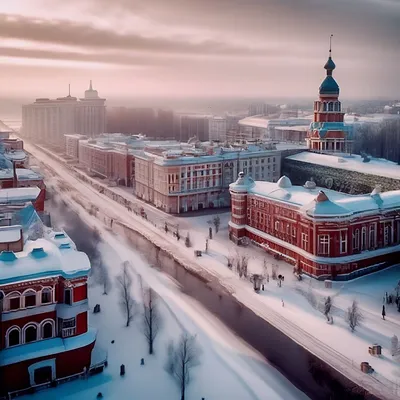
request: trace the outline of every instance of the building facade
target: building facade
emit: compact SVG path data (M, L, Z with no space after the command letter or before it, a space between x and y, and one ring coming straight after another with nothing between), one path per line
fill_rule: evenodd
M2 316L0 322L0 372L2 379L0 394L10 393L51 383L70 376L91 371L91 354L95 344L96 332L88 326L88 301L87 276L90 270L90 263L86 254L77 251L75 245L64 232L52 232L43 237L33 241L24 239L21 225L0 227L0 295L2 306Z
M292 264L299 270L311 276L321 279L349 279L395 263L400 254L400 191L382 192L377 188L371 194L354 196L316 187L315 182L309 181L303 186L293 186L288 178L284 176L276 183L257 182L241 173L237 181L230 185L232 216L229 224L230 238L237 243L245 236L270 253L274 254Z
M180 115L176 115L176 117L179 129L179 137L176 138L181 142L186 142L190 139L195 138L200 141L207 141L209 138L209 115L191 114L182 114Z
M78 99L70 95L55 99L39 98L33 103L28 105L24 105L22 109L22 124L21 133L26 137L47 144L58 146L64 146L65 143L64 134L82 134L90 136L95 136L105 132L106 128L106 111L105 100L99 97L97 91L92 89L92 84L90 81L90 87L85 92L84 98Z
M306 139L309 149L314 151L325 152L330 152L351 153L353 140L352 133L352 126L344 124L344 114L339 97L339 87L333 76L333 70L337 67L332 59L330 49L328 60L324 66L326 72L326 76L319 89L319 99L314 102L314 119L310 126Z
M223 142L226 140L227 128L227 119L223 117L215 117L217 116L210 118L209 123L209 140L214 141L218 141Z
M133 155L126 144L122 143L112 145L91 139L89 140L78 140L78 149L79 165L85 168L90 172L100 177L105 178L125 186L132 186L132 177L133 173L132 169L133 159Z
M244 170L256 179L276 181L280 175L281 152L274 149L251 145L246 148L230 149L216 149L212 148L204 149L192 149L191 152L182 150L152 151L144 151L135 155L135 192L136 196L149 202L168 213L180 213L209 208L228 207L230 201L229 184L233 182L239 171Z

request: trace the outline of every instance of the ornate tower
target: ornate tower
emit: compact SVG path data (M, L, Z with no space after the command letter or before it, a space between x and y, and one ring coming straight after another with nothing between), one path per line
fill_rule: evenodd
M332 153L338 152L341 153L351 153L352 139L352 133L351 126L344 125L344 112L342 112L341 102L339 100L339 87L336 81L333 77L333 72L336 66L332 58L332 50L330 45L328 61L323 65L326 72L326 76L319 88L319 100L314 102L314 122L311 124L306 138L309 149L314 151ZM333 35L330 36L330 43Z

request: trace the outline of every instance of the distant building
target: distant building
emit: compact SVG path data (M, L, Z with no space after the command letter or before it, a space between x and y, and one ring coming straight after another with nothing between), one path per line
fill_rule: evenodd
M248 114L248 116L261 115L267 115L268 111L268 107L266 103L253 103L249 105Z
M169 110L165 110L160 109L157 110L156 131L155 136L160 139L174 139L175 137L174 116L174 112Z
M232 214L229 228L231 240L238 243L246 237L270 253L294 265L297 270L319 279L330 279L347 280L398 262L400 254L400 190L381 193L377 187L371 194L355 196L317 187L313 181L306 182L304 186L293 186L289 178L283 176L277 183L265 182L256 182L241 172L236 182L230 185Z
M324 66L327 74L319 89L319 100L314 102L314 119L310 126L306 139L310 150L322 152L330 152L351 153L353 141L353 131L351 126L344 123L344 115L339 98L339 87L333 76L333 71L336 67L331 57L331 51L330 51L328 60Z
M195 138L200 141L207 141L209 138L209 115L193 114L179 114L177 115L179 130L179 137L175 138L181 142L187 142L190 138Z
M27 138L51 145L64 146L64 134L82 134L93 137L105 132L106 124L106 112L105 99L100 98L97 91L92 88L92 84L90 81L90 87L85 92L84 98L78 99L70 95L55 99L39 98L33 103L28 105L24 105L22 109L22 124L21 133Z
M65 152L67 156L74 160L79 160L79 141L82 140L88 140L87 136L83 135L75 134L70 134L68 135L64 135L65 137Z
M209 140L214 141L218 141L223 142L226 140L227 128L227 119L223 117L219 117L215 116L209 119Z

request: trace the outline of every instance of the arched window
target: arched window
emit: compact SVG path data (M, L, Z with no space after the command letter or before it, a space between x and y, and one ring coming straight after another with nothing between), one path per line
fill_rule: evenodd
M336 102L334 104L334 111L339 111L339 104L340 103Z
M43 322L42 321L41 334L42 339L46 339L51 338L54 336L54 322L51 320L47 320Z
M9 293L6 297L8 305L8 308L6 305L6 309L11 310L17 310L21 308L21 294L18 292L11 292L13 293Z
M52 302L52 289L47 287L45 288L43 288L41 292L41 303L43 304L47 304Z
M323 111L327 111L327 104L325 101L323 104Z
M37 330L37 326L35 325L28 325L24 327L24 343L28 343L36 341L38 339Z
M329 102L328 105L328 111L333 111L333 102Z
M19 345L21 340L20 335L20 328L15 326L8 329L6 336L7 340L7 342L6 346L9 347Z
M23 293L24 299L24 304L25 308L29 307L33 307L36 306L36 292L32 289L28 289Z

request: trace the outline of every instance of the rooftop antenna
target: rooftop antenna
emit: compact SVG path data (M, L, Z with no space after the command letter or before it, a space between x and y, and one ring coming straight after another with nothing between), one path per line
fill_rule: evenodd
M71 97L70 92L70 83L69 85L69 92L68 97Z
M332 40L333 34L331 34L330 37L330 42L329 55L331 58L332 48Z
M93 90L92 87L92 80L90 80L90 86L89 90Z

